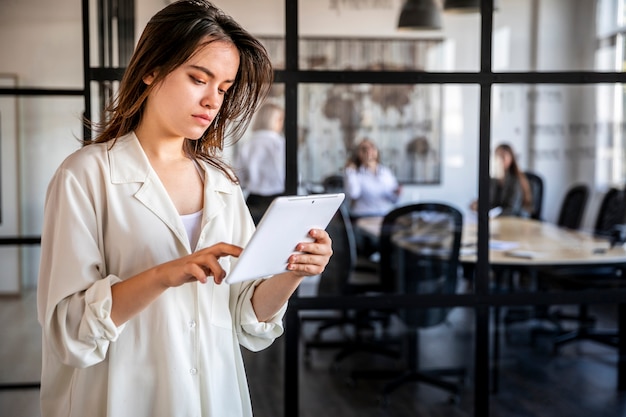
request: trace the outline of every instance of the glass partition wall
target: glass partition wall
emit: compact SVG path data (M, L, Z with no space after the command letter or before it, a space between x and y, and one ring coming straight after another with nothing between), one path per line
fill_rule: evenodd
M312 358L300 349L308 323L305 317L313 310L383 309L391 304L405 310L451 307L451 326L465 325L451 337L464 339L442 355L423 353L431 362L453 357L468 370L465 388L457 400L455 413L468 416L507 415L507 392L524 390L512 361L523 363L509 337L525 322L510 319L516 315L533 319L535 312L553 309L555 290L538 292L534 275L521 267L502 275L496 258L490 260L489 251L499 231L490 222L490 181L495 147L503 142L511 145L521 170L538 174L543 181L542 205L538 220L555 224L568 187L585 182L592 195L581 223L581 231L592 231L600 199L609 188L624 184L623 101L623 46L621 1L512 0L499 3L494 14L490 0L479 2L483 12L456 14L439 7L443 27L438 30L399 31L396 27L401 4L391 1L331 2L277 0L253 6L243 1L215 2L261 39L273 59L276 83L269 99L286 107L286 192L290 194L324 192L324 179L342 176L347 159L361 139L369 138L379 147L381 162L390 168L403 187L398 205L440 201L462 211L464 228L473 227L474 242L463 242L457 293L432 295L389 293L363 297L338 292L330 296L293 297L286 321L283 385L283 415L308 415L300 400L321 402L330 395L308 383L299 361ZM113 74L120 65L109 65L106 56L93 59L91 74L96 76L90 102L95 106L115 87ZM410 415L422 406L434 413L446 398L410 387L396 394ZM583 301L613 303L625 295L617 291L586 292L558 290L558 303L576 306ZM594 364L612 375L610 390L626 387L615 368L615 350L609 355L614 366ZM161 6L147 1L136 4L136 27ZM555 415L566 406L547 390L552 407L533 411ZM226 148L224 156L233 160L241 143ZM373 413L380 404L360 404L361 412ZM532 391L521 391L519 402L534 401ZM253 400L272 394L252 386ZM582 391L595 382L592 375L577 385ZM319 281L311 280L309 295L319 294ZM91 41L96 50L108 44L116 52L116 41L98 45ZM320 363L312 359L313 373ZM479 210L470 208L475 200Z
M442 27L436 30L401 31L396 28L402 1L228 0L214 2L261 39L273 58L276 83L271 99L286 107L286 191L291 194L318 192L325 177L342 174L345 161L358 140L367 136L380 147L382 162L393 170L403 187L398 205L441 201L462 211L464 226L474 226L476 242L461 247L458 286L456 294L417 295L392 293L370 296L293 297L286 319L284 357L278 357L285 372L276 380L281 389L267 390L269 384L251 387L253 398L272 398L280 416L313 415L302 405L307 400L330 406L354 395L329 374L320 387L312 385L300 363L303 358L300 330L310 325L300 319L318 310L452 308L449 321L458 331L441 337L462 340L462 344L434 344L434 349L424 351L426 362L436 364L443 358L461 359L468 372L458 403L449 406L441 392L422 386L401 389L391 397L389 406L400 415L443 414L466 416L555 415L581 410L582 415L599 415L602 405L590 405L583 395L567 394L561 386L566 380L577 393L602 394L606 415L618 415L625 405L617 393L626 387L626 375L616 370L625 361L624 348L595 351L553 357L525 341L529 333L516 331L529 321L506 322L515 313L532 319L537 310L586 304L610 309L626 296L623 289L572 290L563 288L537 291L533 275L519 269L501 285L494 279L499 271L489 254L490 241L497 240L489 220L489 189L494 147L501 143L512 144L521 169L539 174L544 180L541 222L556 223L567 188L585 182L592 192L581 223L581 231L592 231L602 197L612 187L623 189L626 172L624 157L624 5L622 0L498 0L495 12L491 0L479 1L482 11L460 14L447 11L437 1ZM20 154L21 234L37 234L43 190L54 165L79 144L81 112L97 121L102 108L113 95L133 45L148 18L165 4L154 0L125 1L126 8L113 7L116 1L82 0L82 17L72 6L57 7L61 22L73 15L71 50L80 50L80 23L82 19L84 85L71 89L81 77L61 66L58 78L42 86L28 61L12 56L4 62L22 63L17 86L0 86L2 97L18 97ZM57 114L63 108L73 114L62 128L36 116ZM380 415L380 403L363 400L357 409L364 415ZM535 388L532 374L546 369L553 387ZM47 61L78 68L80 55ZM29 282L36 271L36 253L27 256ZM2 219L8 215L7 200L2 193ZM237 144L224 150L228 159L237 153ZM320 362L313 361L312 375L321 373ZM73 98L36 98L41 95L78 96ZM55 161L48 163L51 148L55 149ZM524 414L526 404L538 404ZM7 177L3 158L3 187ZM478 212L469 208L477 199ZM8 151L4 136L1 151ZM3 73L13 69L0 64ZM600 369L588 375L584 369Z
M384 3L372 2L360 9L348 3L334 2L314 10L309 1L299 1L298 6L286 5L285 60L293 65L277 69L278 79L286 83L286 105L299 117L286 134L292 144L292 190L310 192L326 175L341 174L341 164L358 138L372 135L383 150L383 161L397 171L408 197L401 204L444 200L465 212L464 224L475 223L477 240L471 267L463 270L465 287L451 297L389 295L362 300L346 297L331 300L312 297L292 300L292 311L314 309L344 306L376 308L393 303L408 308L425 307L433 304L456 306L457 312L470 311L471 378L458 411L462 415L507 415L505 398L496 394L503 386L515 391L521 389L512 382L521 371L505 364L519 360L505 343L511 329L503 324L518 313L533 315L535 309L553 309L552 304L615 303L620 297L609 297L609 292L593 293L563 289L538 292L533 274L523 268L513 269L512 276L499 283L499 268L487 255L497 230L491 230L489 218L489 190L493 151L499 143L511 144L522 170L539 174L543 181L542 206L538 218L543 222L556 224L561 204L569 187L582 182L588 184L592 192L580 229L591 233L602 196L611 187L623 188L621 125L623 68L620 63L619 32L606 29L609 3L547 1L503 1L492 16L490 1L482 2L483 14L443 15L442 31L412 33L412 43L425 45L427 51L418 64L368 66L362 62L367 54L353 42L354 49L345 51L336 45L348 45L355 36L333 28L334 13L365 16L372 11L387 17ZM408 143L419 136L429 136L436 154L432 177L425 180L411 176ZM295 399L304 397L296 382L306 377L295 372L298 355L288 348L299 343L293 335L287 336L286 413L304 413ZM405 106L382 105L369 97L376 87L389 91L402 91L393 98L408 97ZM552 403L540 412L557 414L567 405L557 400L558 390L546 390ZM612 372L611 390L625 387L615 367L596 364L604 372ZM598 381L592 376L581 378L578 387L585 390ZM394 42L402 43L397 32L382 41L390 51ZM372 49L381 42L369 35L362 38ZM529 390L518 395L528 401L533 401L534 395ZM474 213L468 206L477 198L481 209ZM307 43L316 36L323 38L312 47ZM418 403L429 403L414 390ZM610 360L621 362L613 349ZM298 329L295 316L287 322ZM328 24L310 27L324 18ZM379 59L391 57L380 50ZM351 58L338 66L345 55Z

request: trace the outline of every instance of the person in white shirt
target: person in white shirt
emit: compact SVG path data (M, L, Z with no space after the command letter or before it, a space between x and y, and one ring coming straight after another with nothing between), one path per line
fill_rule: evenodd
M266 348L283 332L282 319L288 299L305 277L322 273L332 253L330 239L324 230L312 229L313 243L298 243L284 273L262 279L229 285L222 282L253 233L255 227L234 174L220 157L227 132L239 137L271 86L273 71L264 47L237 23L206 0L180 0L165 7L148 22L120 84L118 97L109 109L96 139L66 158L50 181L45 203L38 290L38 319L42 327L41 416L46 417L91 417L252 416L252 410L240 347L255 351Z
M396 178L390 169L380 163L380 157L378 149L374 142L367 138L359 142L347 164L344 171L344 189L349 202L350 216L353 222L362 217L377 217L385 215L394 208L400 193L400 187ZM358 233L359 228L355 227L358 253L369 257L379 249L377 243L366 236Z
M256 224L258 222L274 198L284 194L285 172L285 139L283 135L284 117L284 109L273 102L266 102L259 108L252 126L253 132L249 140L242 141L235 160L235 171L239 178L241 186L249 193L246 200Z
M348 161L344 173L344 185L346 194L350 201L350 212L352 217L362 217L383 216L393 208L399 197L400 189L397 179L390 169L380 164L378 147L370 139L364 139L357 146L352 158Z

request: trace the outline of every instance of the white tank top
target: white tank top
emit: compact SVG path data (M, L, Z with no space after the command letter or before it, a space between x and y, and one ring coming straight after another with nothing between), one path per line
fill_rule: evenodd
M180 215L182 221L185 227L190 244L190 247L194 250L197 244L199 237L201 229L202 214L202 210L194 213L184 215Z
M182 221L186 230L192 251L195 250L199 237L201 230L202 215L203 211L201 210L194 213L184 215L180 215ZM204 184L204 178L203 171L198 164L194 160L194 165L197 170L201 180Z

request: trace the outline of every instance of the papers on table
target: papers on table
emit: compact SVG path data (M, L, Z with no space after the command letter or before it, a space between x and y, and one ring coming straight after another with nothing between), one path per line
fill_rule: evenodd
M510 251L519 247L519 243L514 241L506 241L490 239L489 244L489 249L497 251ZM463 246L460 250L460 255L465 256L472 255L476 253L476 243L471 243Z
M505 253L508 256L517 258L528 259L532 259L539 258L545 256L545 254L541 252L534 251L528 250L512 250Z
M500 250L505 251L514 249L519 247L519 243L514 241L507 241L497 240L491 239L489 242L489 246L491 250Z
M498 206L499 207L495 207L489 210L488 214L489 218L494 218L499 216L502 212L502 207Z

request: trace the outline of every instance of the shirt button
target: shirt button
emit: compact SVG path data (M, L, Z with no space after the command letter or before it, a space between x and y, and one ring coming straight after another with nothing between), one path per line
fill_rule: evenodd
M190 320L189 323L189 327L193 329L194 328L196 327L196 323L195 320Z
M191 368L189 371L191 375L193 375L197 374L197 369L195 368Z

